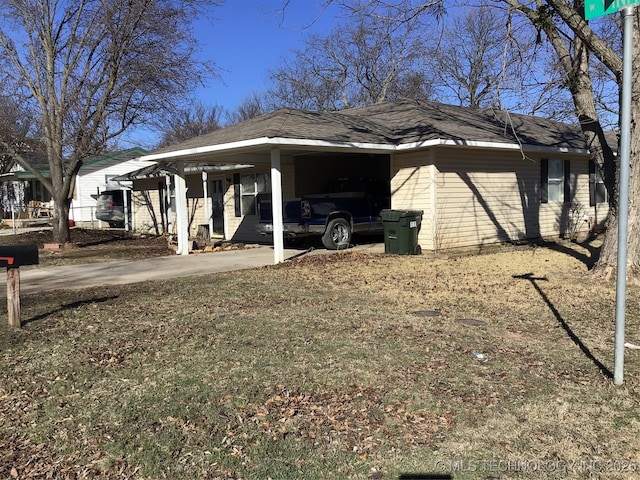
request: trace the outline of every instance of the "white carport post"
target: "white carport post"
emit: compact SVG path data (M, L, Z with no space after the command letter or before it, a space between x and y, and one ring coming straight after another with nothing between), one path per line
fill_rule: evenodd
M276 148L271 150L271 176L272 202L272 218L273 230L274 252L274 265L284 261L283 218L282 205L282 186L281 165L280 150Z
M213 233L213 228L212 203L209 197L208 182L208 172L202 170L202 178L203 194L205 215L205 219L207 219L207 223L209 226L209 239L205 239L208 241L210 240Z
M184 166L184 161L178 160L176 163L178 173L174 176L175 180L175 195L176 215L178 246L177 254L184 255L188 255L189 251L188 238L189 238L188 225L188 220L185 173Z

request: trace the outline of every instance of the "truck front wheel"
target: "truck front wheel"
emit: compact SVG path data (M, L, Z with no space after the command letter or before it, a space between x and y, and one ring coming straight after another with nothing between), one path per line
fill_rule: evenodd
M350 243L352 233L350 223L343 218L335 218L330 221L322 238L322 242L325 247L330 250L335 250L345 248L347 248Z

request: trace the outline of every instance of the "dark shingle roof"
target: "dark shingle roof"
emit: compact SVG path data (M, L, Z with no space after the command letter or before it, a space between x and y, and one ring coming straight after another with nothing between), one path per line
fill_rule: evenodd
M393 132L397 145L438 139L459 142L488 142L564 148L585 148L585 143L580 131L576 126L564 124L540 117L521 115L493 109L477 109L413 100L400 100L342 111L343 115L369 119L370 121L383 124Z
M327 142L397 146L437 140L462 144L479 142L565 149L586 149L585 144L579 128L540 117L527 116L491 109L474 109L408 99L401 99L368 106L335 112L313 112L290 109L283 109L152 152L160 154L264 138L277 138L315 140Z

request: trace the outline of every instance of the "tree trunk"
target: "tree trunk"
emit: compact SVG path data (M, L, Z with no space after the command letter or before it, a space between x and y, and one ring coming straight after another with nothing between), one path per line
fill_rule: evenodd
M630 283L640 284L640 179L638 173L638 157L640 153L640 140L638 136L640 132L636 132L636 121L632 120L631 146L630 153L629 204L627 250L627 278ZM598 261L594 268L593 273L607 280L613 279L616 273L618 249L618 217L617 211L609 216L607 231ZM640 111L635 100L632 109L632 117L637 119Z
M70 237L69 218L70 200L66 199L61 202L55 201L54 206L55 214L53 220L53 239L55 243L63 244L70 243L71 239Z
M629 205L627 251L627 278L630 283L640 284L640 131L639 124L640 120L640 79L638 69L633 69L631 82L632 86L630 140L629 179ZM610 214L605 239L601 251L600 257L592 273L606 279L612 279L616 273L618 249L618 214L616 208ZM633 49L633 65L639 65L640 59L640 46L638 42L640 38L638 18L636 14L634 24ZM617 196L613 200L617 206ZM619 174L616 181L619 183Z

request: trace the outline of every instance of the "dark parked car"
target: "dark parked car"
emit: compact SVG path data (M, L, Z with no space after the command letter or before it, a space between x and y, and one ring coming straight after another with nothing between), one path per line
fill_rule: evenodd
M112 191L105 191L100 194L97 199L96 216L98 220L109 222L110 227L119 228L124 227L125 220L124 197L124 191L120 190L114 190Z
M353 233L368 234L382 234L384 229L380 214L381 210L389 208L390 200L389 183L379 180L342 178L329 182L320 194L306 195L299 199L283 202L283 229L285 238L290 242L294 239L318 235L326 249L334 250L347 247L351 241ZM262 235L273 235L272 208L269 198L259 201L260 222L255 229Z

